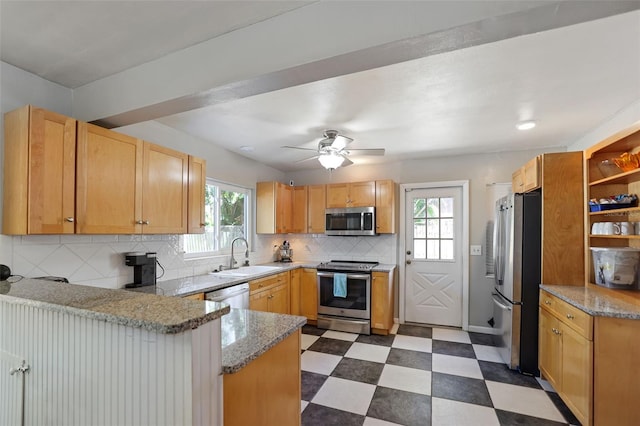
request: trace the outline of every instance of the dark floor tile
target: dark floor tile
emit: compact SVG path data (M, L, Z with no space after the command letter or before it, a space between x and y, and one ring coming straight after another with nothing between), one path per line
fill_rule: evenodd
M437 340L433 340L432 345L432 353L435 353L468 358L476 359L475 353L471 344Z
M497 408L496 413L501 426L507 426L523 425L548 426L554 426L565 425L565 423L561 423L546 419L534 417L530 416L507 411L499 410Z
M432 375L432 389L431 396L438 397L468 403L490 407L494 407L488 390L484 380L470 378L434 372Z
M413 325L401 324L398 329L397 334L404 335L419 337L432 338L432 328L430 327L417 326Z
M343 358L333 371L331 376L376 385L384 368L384 364L373 362L349 358Z
M327 330L318 328L307 324L302 327L302 333L305 334L320 336L326 332Z
M364 416L311 403L303 410L301 417L301 424L304 426L326 426L330 425L351 426L361 426L363 423L365 418Z
M478 361L482 373L485 380L488 380L533 388L538 389L542 389L539 383L534 377L525 375L513 370L511 370L504 364L485 361Z
M572 425L580 425L580 422L574 415L557 393L553 392L546 392L549 397L568 423Z
M469 332L469 336L472 344L477 344L489 346L497 346L496 336L494 335L481 333Z
M386 363L406 367L431 371L432 367L432 354L423 352L401 349L395 348L391 348Z
M360 335L356 340L356 342L390 347L392 345L395 335Z
M377 386L366 416L391 422L409 426L424 426L431 424L431 397L409 392Z
M301 371L301 396L302 400L310 402L320 388L325 382L328 376L323 375L305 371Z
M313 343L307 350L318 352L326 353L335 355L344 356L353 343L348 341L333 339L323 338L321 337Z

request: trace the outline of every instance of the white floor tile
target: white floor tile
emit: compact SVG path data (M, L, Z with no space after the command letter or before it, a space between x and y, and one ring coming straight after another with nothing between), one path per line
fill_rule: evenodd
M366 417L363 426L402 426L398 424L382 420L378 419L369 417Z
M487 361L499 363L504 363L497 348L493 346L488 346L484 345L472 344L477 359L483 361Z
M461 376L480 379L483 379L483 377L477 360L473 359L453 356L440 354L432 354L432 371L437 372Z
M301 349L303 350L307 350L315 341L319 339L319 336L305 334L301 334Z
M544 390L530 388L508 384L490 381L486 381L488 390L495 408L518 413L547 419L560 422L565 422L565 420L553 403Z
M322 337L327 338L337 339L339 340L350 341L352 342L356 340L359 335L357 334L342 332L338 331L328 330L322 336Z
M325 375L330 375L342 358L341 356L334 355L310 351L305 351L301 356L301 370L307 371Z
M544 390L548 392L552 392L556 393L556 390L551 386L549 382L539 377L536 377L536 379L543 389Z
M375 389L374 385L337 378L333 377L329 377L321 387L312 401L314 403L362 415L366 414L372 399Z
M431 395L431 372L423 370L416 369L392 365L385 365L377 385L381 386L420 394L427 395Z
M392 347L402 349L412 350L416 351L425 352L432 352L432 340L428 338L400 335L396 335L393 342Z
M346 353L345 357L381 363L385 363L390 351L390 347L355 342Z
M496 413L493 408L439 398L432 398L432 420L431 424L434 426L446 425L467 426L465 425L474 426L478 425L487 426L499 426L500 424Z
M435 328L435 327L431 330L433 331L432 338L435 340L440 340L471 344L470 338L467 332L460 330L440 328Z
M302 413L307 406L308 406L309 402L305 401L301 401L301 411Z

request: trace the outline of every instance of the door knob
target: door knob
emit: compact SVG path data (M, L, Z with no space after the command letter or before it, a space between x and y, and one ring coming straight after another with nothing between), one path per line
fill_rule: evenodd
M406 263L407 265L408 263L408 265L412 263L411 260L407 260Z
M412 254L411 250L407 250L406 253L407 255L411 255Z
M74 218L72 217L66 217L65 220L67 222L72 222L70 223L74 222Z

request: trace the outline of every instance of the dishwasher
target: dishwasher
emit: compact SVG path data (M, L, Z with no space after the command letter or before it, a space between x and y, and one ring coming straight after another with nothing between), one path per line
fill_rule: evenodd
M229 304L231 308L248 309L249 305L249 283L241 283L233 286L209 292L205 294L205 300L219 302L223 302Z

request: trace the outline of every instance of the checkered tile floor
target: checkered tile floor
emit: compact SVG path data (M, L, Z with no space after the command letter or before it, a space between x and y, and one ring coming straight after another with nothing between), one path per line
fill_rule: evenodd
M308 325L303 328L302 341L302 426L323 425L417 425L421 426L458 425L486 426L493 425L562 425L579 423L556 394L545 381L511 371L502 363L489 335L465 332L461 330L400 325L396 333L388 336L370 336L323 330Z

